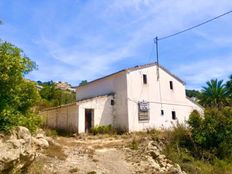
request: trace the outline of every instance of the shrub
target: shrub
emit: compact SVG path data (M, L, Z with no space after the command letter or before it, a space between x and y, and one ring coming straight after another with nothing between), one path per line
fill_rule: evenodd
M192 138L194 142L197 146L200 153L201 157L208 159L213 157L211 156L215 156L221 159L226 158L230 158L232 154L232 108L230 107L226 107L220 110L213 108L215 109L207 109L205 112L203 117L202 117L194 111L190 116L190 118L188 122L191 129L192 137Z
M189 127L177 124L172 131L166 131L168 143L163 151L168 158L175 162L179 164L183 170L191 174L199 173L200 174L227 174L231 173L232 169L232 165L231 161L232 157L232 107L226 107L221 109L209 109L205 110L204 115L200 115L196 110L192 112L188 121Z
M0 131L2 131L8 133L17 126L22 126L26 127L33 133L35 132L38 127L42 125L42 118L35 114L36 113L30 112L22 114L20 112L13 110L15 109L6 108L8 109L4 109L0 114Z
M57 131L54 129L45 129L46 136L53 137L57 137L58 135Z
M115 129L110 125L106 125L108 126L102 125L104 126L97 126L91 129L90 132L95 135L100 134L116 134L117 133L116 129Z
M9 108L5 108L1 113L0 111L0 131L1 131L9 133L11 129L12 130L17 124L17 119L22 116L21 115L19 112L14 111L14 110Z
M37 130L37 128L41 126L43 121L41 117L33 113L29 113L25 115L18 118L19 122L18 120L18 125L26 127L33 133Z

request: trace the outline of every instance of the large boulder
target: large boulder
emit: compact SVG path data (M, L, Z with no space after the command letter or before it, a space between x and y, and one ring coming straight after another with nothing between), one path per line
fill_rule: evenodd
M9 135L5 135L0 136L0 151L1 149L0 158L0 173L19 173L20 171L24 171L34 160L36 156L36 149L38 149L38 147L48 147L48 143L46 139L39 137L41 138L35 138L33 137L28 129L24 127L19 127Z

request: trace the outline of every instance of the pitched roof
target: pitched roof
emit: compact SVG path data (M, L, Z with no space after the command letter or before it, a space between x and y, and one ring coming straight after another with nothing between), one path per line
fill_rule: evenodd
M142 65L138 65L130 68L123 69L114 73L107 75L97 79L91 81L86 84L75 87L78 88L84 86L86 86L92 83L106 78L112 76L123 72L134 71L139 69L148 68L146 67L156 66L158 65L159 67L160 68L166 72L180 82L185 85L185 82L180 79L180 78L173 74L165 68L159 64L159 66L156 62L147 64Z

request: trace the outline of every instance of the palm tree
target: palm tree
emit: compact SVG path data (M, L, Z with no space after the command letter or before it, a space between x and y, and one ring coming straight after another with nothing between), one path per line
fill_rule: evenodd
M200 103L205 107L214 107L221 108L229 103L229 94L227 89L225 85L224 83L223 85L223 80L221 80L213 79L205 83L208 85L202 89L200 97Z
M226 83L226 87L229 94L229 102L231 107L232 105L232 73L229 77L229 79Z
M231 97L232 97L232 73L229 77L229 79L226 83L226 87L228 91L229 92Z

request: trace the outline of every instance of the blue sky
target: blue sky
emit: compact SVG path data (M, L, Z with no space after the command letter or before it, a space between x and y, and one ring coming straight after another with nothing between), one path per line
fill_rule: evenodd
M34 80L49 81L47 80L62 81L66 81L76 86L82 80L91 80L128 67L155 61L155 53L153 39L155 36L162 37L176 32L209 19L227 11L232 10L232 0L120 0L33 0L0 0L0 18L5 23L0 26L0 38L10 42L21 48L30 58L38 64L38 70L31 73L27 77ZM160 41L160 63L186 82L188 88L201 88L207 80L214 78L226 79L232 72L232 13L215 21L186 33L166 40Z

